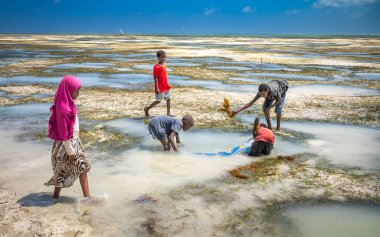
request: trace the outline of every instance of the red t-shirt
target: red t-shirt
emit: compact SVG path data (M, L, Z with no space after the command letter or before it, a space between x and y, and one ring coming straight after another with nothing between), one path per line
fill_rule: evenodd
M168 82L167 76L166 67L165 65L155 64L153 70L153 77L157 77L158 78L157 82L160 93L163 93L169 90L171 87ZM155 86L155 91L156 89L156 84Z
M274 145L275 137L272 131L269 129L262 127L260 127L257 133L257 136L255 137L255 141L260 141L267 142Z

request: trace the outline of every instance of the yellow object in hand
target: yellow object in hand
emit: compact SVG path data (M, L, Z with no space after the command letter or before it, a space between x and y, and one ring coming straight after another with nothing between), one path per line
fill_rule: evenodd
M230 118L234 117L234 114L231 112L230 107L230 102L228 98L229 97L225 97L222 103L220 108L216 111L225 111Z

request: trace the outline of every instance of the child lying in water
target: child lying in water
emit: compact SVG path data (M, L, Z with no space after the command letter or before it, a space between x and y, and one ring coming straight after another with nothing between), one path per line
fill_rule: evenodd
M185 115L182 119L182 121L178 119L168 116L160 115L162 116L157 116L150 120L148 126L150 133L154 139L158 139L161 143L165 151L169 151L172 147L174 151L178 151L176 143L180 143L179 138L179 133L182 128L185 131L189 130L194 124L193 118L189 115Z
M269 155L271 152L275 139L273 132L269 129L267 127L265 124L260 124L260 122L259 118L256 118L253 127L253 138L251 147L248 153L249 156L254 156Z

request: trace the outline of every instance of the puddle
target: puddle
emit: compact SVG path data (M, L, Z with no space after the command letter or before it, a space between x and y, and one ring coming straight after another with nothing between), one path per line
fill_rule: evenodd
M290 208L282 214L290 221L289 226L285 227L287 230L286 236L299 237L318 237L322 236L331 237L355 237L359 236L376 237L380 234L380 207L372 206L342 205L337 204L333 205L322 205L307 207L308 206Z
M33 94L32 97L37 98L43 98L50 97L54 97L54 94Z
M123 61L127 61L125 57L125 55L119 54L91 54L91 56L101 58L106 58L114 60Z
M200 153L204 153L226 151L235 146L245 143L250 138L251 134L250 132L227 132L218 130L206 129L194 130L187 132L181 132L180 136L182 144L178 148L183 152L191 154ZM125 118L110 121L104 124L117 129L122 132L136 136L145 136L140 148L145 149L153 147L156 150L162 150L161 144L157 140L153 140L148 131L147 124L144 124L144 121ZM273 153L284 154L293 154L307 151L307 146L304 144L298 144L286 141L280 137L276 140L276 144Z
M155 65L149 64L143 64L139 65L135 65L131 67L134 69L141 70L147 70L152 71L154 66ZM172 69L167 67L166 70L169 72L173 71Z
M23 115L21 116L29 115L46 114L50 114L49 110L52 104L50 103L39 103L37 104L24 104L9 106L4 107L0 107L0 114L5 114L9 116L12 115Z
M353 75L361 79L372 80L380 80L380 73L356 73Z
M313 139L308 139L305 147L301 147L306 151L318 154L328 159L337 164L341 164L353 166L357 166L376 170L380 170L380 158L378 154L380 153L380 148L378 144L380 140L380 130L376 129L359 126L344 125L329 123L297 122L282 122L282 128L305 133L313 136ZM255 117L254 115L240 115L239 118L242 122L252 124ZM282 144L275 147L285 151L289 148L286 148L287 144ZM272 120L272 125L276 125L276 122Z
M141 59L141 58L145 59L156 60L155 53L130 53L132 54L128 54L124 57L131 58L136 58Z
M202 65L200 64L194 63L178 62L168 62L167 65L171 66L186 67L196 67Z
M83 63L75 63L59 64L51 66L48 68L57 69L63 69L80 68L107 68L113 65L112 63L94 63L87 62Z
M129 68L117 68L116 70L124 72L133 71L133 69Z
M357 126L344 125L325 123L312 123L290 122L284 122L282 127L296 131L304 132L315 136L316 138L308 141L310 151L317 153L336 163L364 167L370 169L380 169L380 158L378 154L380 153L380 147L378 146L380 139L380 130Z
M233 66L213 66L208 68L212 69L216 69L220 70L231 71L235 70L242 71L252 70L252 68L245 67Z
M249 62L239 61L235 61L231 63L243 65L257 70L277 71L288 71L297 72L302 71L301 69L293 68L291 68L284 66L276 64L269 63Z
M287 79L302 80L307 80L320 81L324 81L328 80L328 78L316 76L299 75L295 74L288 74L270 73L248 73L243 75L258 77L271 77Z
M304 86L296 86L289 88L289 92L288 93L300 95L321 95L344 96L372 96L379 95L380 91L379 91L375 89L371 89L356 87L349 86L327 85L306 85Z
M229 80L236 81L254 82L257 83L266 83L272 81L269 79L261 79L253 78L237 77L231 77L233 78L229 78Z

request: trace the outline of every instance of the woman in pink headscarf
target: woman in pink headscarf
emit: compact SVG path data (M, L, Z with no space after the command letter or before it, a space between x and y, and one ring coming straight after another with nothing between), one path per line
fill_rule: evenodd
M70 187L75 181L79 177L84 197L90 197L89 187L88 183L87 172L89 172L91 166L84 153L80 140L78 136L79 132L79 124L76 107L74 101L78 98L81 85L80 80L73 76L65 76L61 81L59 86L55 94L54 104L50 110L52 114L49 121L49 137L54 140L51 159L54 176L44 185L54 185L55 187L53 198L58 198L62 187L63 188Z

